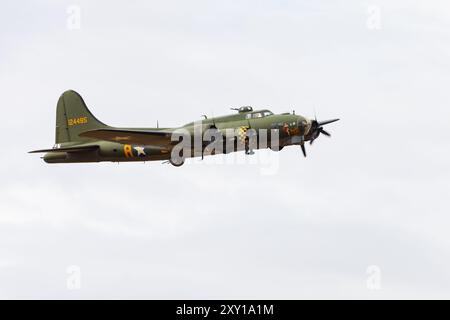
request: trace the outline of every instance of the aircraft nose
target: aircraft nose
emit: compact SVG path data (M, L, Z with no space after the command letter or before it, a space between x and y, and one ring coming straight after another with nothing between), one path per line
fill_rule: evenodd
M298 125L300 135L304 136L305 135L308 133L311 127L311 121L303 117L300 117L297 122L297 127Z

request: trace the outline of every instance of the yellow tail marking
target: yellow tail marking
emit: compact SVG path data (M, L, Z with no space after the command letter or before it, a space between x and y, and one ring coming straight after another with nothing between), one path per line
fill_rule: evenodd
M81 117L77 118L72 118L68 119L68 125L71 126L77 125L84 124L88 123L88 118L86 117Z

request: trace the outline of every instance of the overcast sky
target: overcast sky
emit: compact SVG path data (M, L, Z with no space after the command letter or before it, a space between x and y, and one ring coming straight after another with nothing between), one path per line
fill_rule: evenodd
M447 1L193 1L73 1L2 1L0 20L1 175L0 192L0 298L215 298L219 299L380 298L450 298L450 172L449 168L450 70L450 6ZM61 92L72 88L81 94L92 112L102 121L113 126L165 126L178 126L200 118L201 114L220 115L228 113L231 106L251 105L278 113L292 111L313 118L315 109L319 120L340 117L341 121L327 126L333 138L320 137L308 151L306 160L296 145L277 153L260 151L256 155L270 155L275 164L270 174L264 173L262 163L213 164L215 158L190 160L180 168L158 162L50 165L26 151L53 146L56 103ZM247 161L242 152L234 160ZM73 20L79 7L81 20Z

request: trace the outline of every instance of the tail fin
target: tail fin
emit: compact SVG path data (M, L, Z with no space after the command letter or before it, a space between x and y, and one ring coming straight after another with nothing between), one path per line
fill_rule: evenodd
M108 126L98 120L89 110L80 95L76 92L72 90L68 90L61 95L57 103L56 126L55 143L58 144L68 142L83 142L91 140L91 139L84 137L79 137L79 133L89 130L104 128L108 128Z

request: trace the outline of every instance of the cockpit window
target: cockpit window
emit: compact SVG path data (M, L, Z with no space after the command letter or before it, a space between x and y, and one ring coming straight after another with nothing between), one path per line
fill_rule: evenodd
M268 116L273 115L273 113L269 111L261 111L263 112L258 112L250 113L246 115L246 119L255 119L264 117Z

